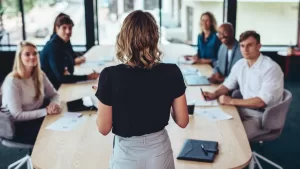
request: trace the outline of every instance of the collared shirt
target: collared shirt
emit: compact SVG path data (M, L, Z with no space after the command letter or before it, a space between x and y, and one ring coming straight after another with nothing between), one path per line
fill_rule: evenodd
M213 62L217 60L218 58L218 56L217 56L219 48L221 44L221 42L217 36L215 32L211 32L209 36L207 37L206 41L204 40L205 36L204 33L198 35L198 54L199 58L206 59L211 59Z
M243 94L243 99L248 99L258 97L263 100L265 104L269 107L279 103L282 99L283 95L284 85L283 73L281 69L278 64L268 57L261 54L260 55L256 62L250 67L249 66L246 59L240 59L233 67L230 74L223 84L226 87L230 90L234 89L239 85L242 96Z
M236 62L242 58L243 58L242 54L241 54L239 42L236 40L235 40L233 45L231 49L230 49L224 44L221 45L218 52L218 59L214 68L214 73L218 72L219 73L223 76L227 78L230 73L233 66Z
M230 63L231 63L232 55L232 49L228 49L227 55L228 57L227 58L227 62ZM227 69L228 69L228 68L227 67Z

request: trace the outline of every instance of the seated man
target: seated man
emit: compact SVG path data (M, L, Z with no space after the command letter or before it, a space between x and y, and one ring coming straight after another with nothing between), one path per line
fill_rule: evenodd
M210 83L218 84L223 83L225 78L229 75L232 67L238 60L242 58L242 54L241 54L239 42L235 39L234 35L234 31L232 25L229 23L223 23L219 28L218 35L222 43L222 44L219 49L218 54L218 59L216 63L216 65L214 69L214 73L209 79Z
M204 95L209 99L217 99L219 96L219 102L224 105L238 106L238 110L246 131L249 140L254 137L255 131L249 122L250 120L255 122L260 126L262 122L262 116L265 108L278 104L282 100L284 88L283 87L283 73L279 65L268 57L261 54L260 51L261 46L260 41L260 35L253 31L246 31L240 35L240 47L244 58L239 60L233 67L230 74L223 84L218 87L214 93L204 92ZM235 89L239 86L242 95L242 99L232 98L226 95L230 91Z

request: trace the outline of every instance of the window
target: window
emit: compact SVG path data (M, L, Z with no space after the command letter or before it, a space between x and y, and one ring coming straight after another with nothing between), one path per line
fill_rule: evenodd
M69 15L73 21L74 25L72 34L71 41L73 45L86 45L85 29L85 25L84 0L69 1L65 0L57 1L59 0L23 0L24 4L24 9L25 13L24 15L25 19L26 39L38 45L45 45L49 39L53 32L54 21L57 15L62 12Z
M159 24L159 11L158 0L105 0L101 0L103 1L98 1L98 15L99 40L101 45L114 45L116 41L116 37L119 32L123 22L127 15L134 10L142 10L147 11L154 15L158 24Z
M241 33L247 30L254 30L258 32L261 36L261 41L262 45L297 45L297 37L299 0L263 0L259 1L255 0L249 1L251 0L238 0L237 9L237 15L236 38L238 39Z
M223 20L223 0L199 0L195 1L181 0L164 0L163 3L162 11L167 14L162 19L162 29L164 30L165 36L167 41L176 43L180 43L197 44L197 38L200 31L200 18L201 14L207 11L213 13L217 21L217 24L220 25Z
M1 45L6 45L17 44L23 38L22 31L22 23L21 14L19 10L19 5L18 0L3 0L1 1L0 2L0 39Z

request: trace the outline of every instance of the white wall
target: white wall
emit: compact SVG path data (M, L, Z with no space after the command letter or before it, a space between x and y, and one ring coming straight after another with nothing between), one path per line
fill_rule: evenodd
M238 2L237 19L237 34L236 32L237 38L244 31L249 29L256 30L261 36L262 44L273 45L287 45L291 42L296 45L297 35L297 30L298 24L297 26L298 14L298 3L260 3L242 2Z

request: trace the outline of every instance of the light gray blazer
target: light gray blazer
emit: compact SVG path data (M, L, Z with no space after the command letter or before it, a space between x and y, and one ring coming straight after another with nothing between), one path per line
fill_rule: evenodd
M230 66L228 66L229 70L227 70L227 74L225 74L226 64L226 58L228 51L228 49L226 45L222 44L219 49L218 54L218 59L215 65L214 72L218 72L225 77L227 77L230 73L231 70L233 66L239 59L243 58L242 54L240 50L240 46L238 41L236 40L235 39L234 45L232 49L232 55L231 62L227 64Z

